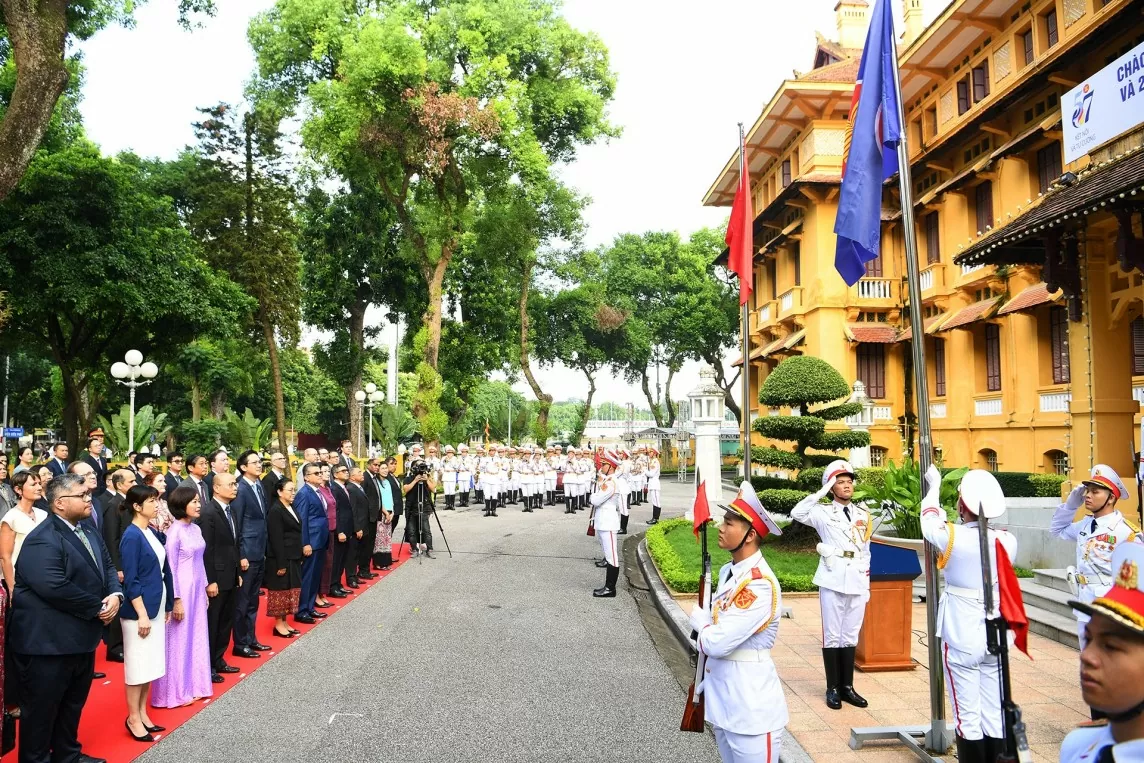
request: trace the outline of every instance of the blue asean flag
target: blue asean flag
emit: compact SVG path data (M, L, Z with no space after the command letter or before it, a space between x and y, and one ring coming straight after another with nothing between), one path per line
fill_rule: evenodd
M878 257L880 245L881 210L883 182L899 171L896 150L901 134L894 73L896 50L892 15L888 0L876 0L852 98L844 155L840 198L834 230L837 236L835 266L848 285L854 285L865 273L865 263Z

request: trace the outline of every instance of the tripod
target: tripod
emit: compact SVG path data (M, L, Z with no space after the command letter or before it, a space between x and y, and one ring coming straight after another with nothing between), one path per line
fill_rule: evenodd
M435 519L446 547L449 557L452 558L452 554L438 514L435 507L435 501L430 501L423 493L418 496L417 506L418 516L418 526L416 542L419 551L424 530L425 516L426 512L430 513ZM418 555L419 565L423 560L422 555Z

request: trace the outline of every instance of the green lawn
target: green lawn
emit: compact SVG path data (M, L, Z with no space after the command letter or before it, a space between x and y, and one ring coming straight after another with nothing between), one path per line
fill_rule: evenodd
M699 543L692 532L691 524L687 519L665 520L649 529L647 534L648 548L668 585L678 592L697 592L701 563L701 551ZM820 557L814 552L790 551L778 547L771 536L764 540L763 553L784 591L816 591L817 587L811 582ZM708 531L708 547L711 554L713 575L730 559L729 553L717 547L717 528L712 524Z

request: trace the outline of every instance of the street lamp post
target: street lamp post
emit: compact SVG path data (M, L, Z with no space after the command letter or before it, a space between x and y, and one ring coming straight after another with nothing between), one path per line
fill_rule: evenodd
M375 383L371 382L365 386L365 390L358 390L355 394L355 398L364 409L368 411L369 420L367 456L372 458L372 426L373 422L372 417L374 406L384 399L385 394L379 390Z
M150 383L157 376L158 368L154 362L144 362L142 353L137 350L130 350L125 353L124 361L114 363L109 371L116 382L129 388L129 425L128 450L135 450L134 431L135 399L136 389Z

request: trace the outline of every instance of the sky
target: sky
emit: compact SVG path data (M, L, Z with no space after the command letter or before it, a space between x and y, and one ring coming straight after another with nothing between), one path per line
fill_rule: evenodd
M817 31L836 39L835 0L803 0L793 3L764 0L565 0L563 13L576 28L597 33L608 48L618 83L609 118L624 130L620 138L581 149L574 164L561 168L562 179L592 199L585 215L587 246L605 244L621 233L673 229L685 237L700 227L721 225L730 209L702 207L701 199L737 146L739 121L749 128L784 78L811 68ZM151 0L137 9L134 29L107 28L81 46L86 69L81 108L88 135L109 154L124 150L169 159L194 140L191 125L198 117L195 107L242 102L244 85L253 72L253 56L245 37L249 18L273 4L267 0L220 0L218 14L190 33L178 27L174 0ZM583 376L560 367L536 369L542 388L558 400L586 396L588 384ZM644 402L640 389L602 372L597 380L597 401ZM671 397L679 399L699 382L699 365L689 362L674 378ZM928 24L944 3L927 0L924 16ZM529 389L522 379L516 386L524 393ZM900 3L895 1L895 15L900 19ZM307 331L304 342L317 335Z

